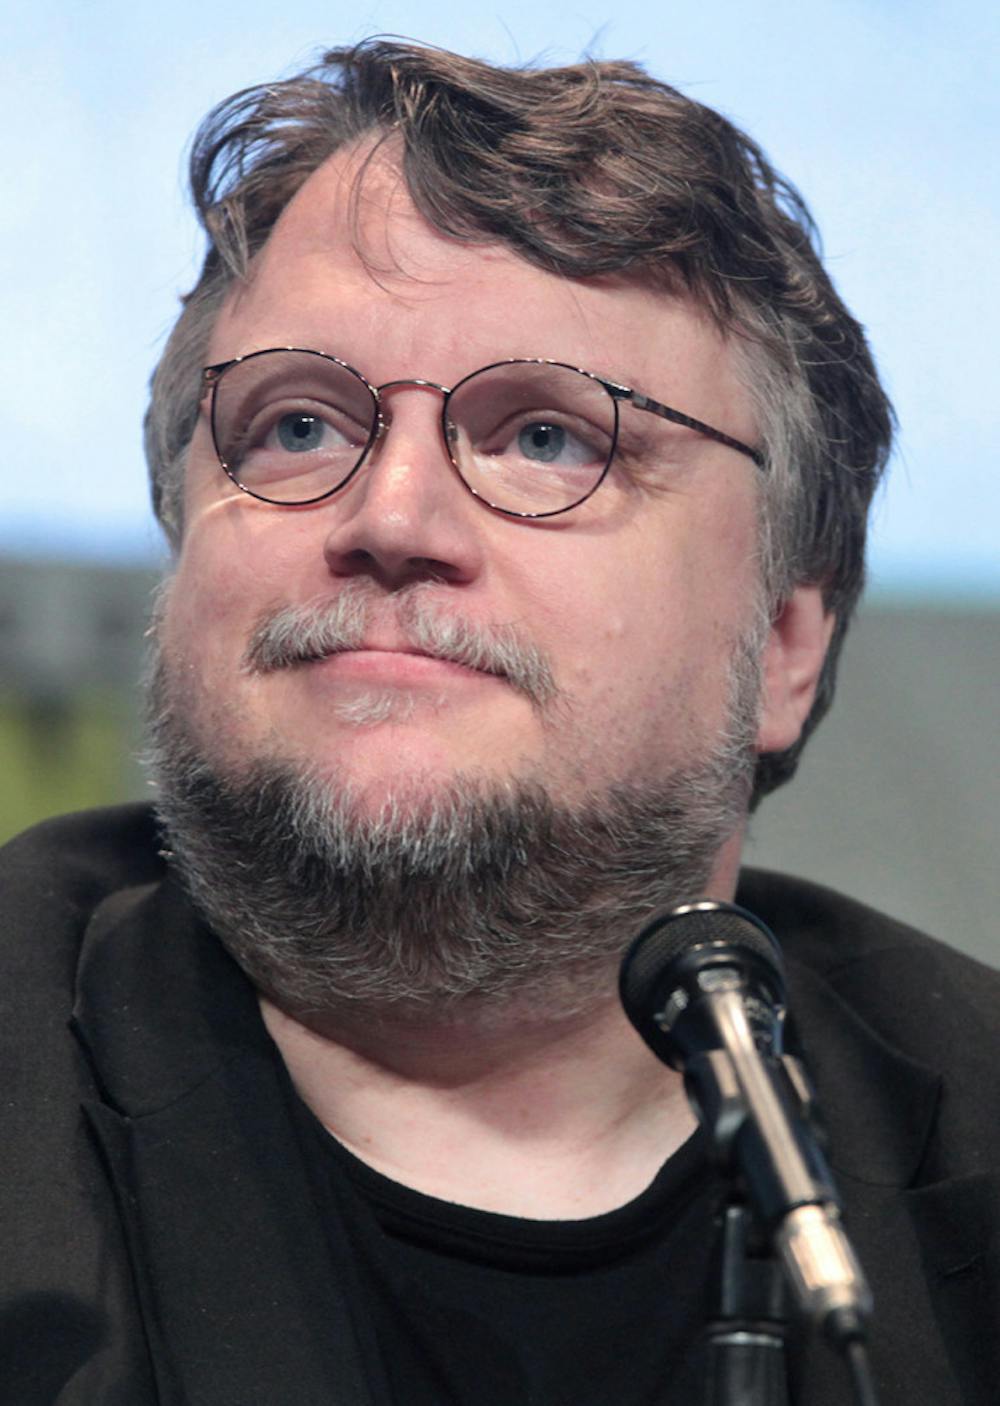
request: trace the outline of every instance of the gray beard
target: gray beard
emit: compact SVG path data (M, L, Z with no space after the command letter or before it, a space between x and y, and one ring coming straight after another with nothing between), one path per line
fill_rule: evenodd
M731 671L729 725L705 758L654 785L618 785L575 806L558 805L541 785L525 779L499 783L461 775L419 800L397 800L372 816L347 786L281 761L259 760L229 773L198 743L183 695L155 644L149 689L149 763L169 848L198 909L252 982L284 1009L306 1019L393 1017L419 1021L497 1017L516 1008L520 1017L542 1010L567 1019L607 1000L615 985L617 964L630 940L656 911L703 896L720 847L744 816L752 782L759 683L756 641L746 640L736 649Z

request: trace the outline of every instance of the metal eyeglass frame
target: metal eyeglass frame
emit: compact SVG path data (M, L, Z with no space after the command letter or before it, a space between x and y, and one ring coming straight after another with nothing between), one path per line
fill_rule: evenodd
M213 445L220 464L233 483L251 497L281 507L302 507L326 500L352 480L389 424L383 413L382 392L400 386L413 386L436 391L443 395L441 422L444 441L450 460L467 492L493 510L515 518L533 520L557 516L573 510L594 495L604 481L614 459L619 429L619 404L624 401L639 409L691 430L750 458L762 470L766 463L764 453L705 423L648 397L635 390L568 363L546 358L510 358L486 365L466 375L450 388L419 378L399 378L374 387L355 367L335 356L309 348L275 347L256 351L203 368L200 400L211 392L210 422ZM539 365L571 370L602 386L614 405L614 426L610 450L602 472L587 493L565 507L535 513L506 508L487 499L467 481L452 449L453 438L448 413L449 400L465 383L484 373L504 366ZM216 425L216 394L222 375L238 364L278 352L290 352L320 357L346 370L365 386L372 397L375 414L367 442L348 474L325 492L309 499L290 501L272 499L244 485L227 462L219 442Z

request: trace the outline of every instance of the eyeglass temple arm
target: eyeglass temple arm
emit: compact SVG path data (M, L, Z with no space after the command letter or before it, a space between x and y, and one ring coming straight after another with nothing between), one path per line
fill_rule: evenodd
M739 452L750 458L760 468L764 468L766 461L763 453L695 418L673 409L634 390L611 383L604 383L616 400L627 400L636 408L656 415L673 423L683 426Z

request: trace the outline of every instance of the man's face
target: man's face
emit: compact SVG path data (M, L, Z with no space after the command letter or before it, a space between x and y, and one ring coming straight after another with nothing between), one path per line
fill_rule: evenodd
M281 508L249 498L225 478L202 418L189 455L184 542L165 608L161 640L174 684L201 747L232 774L265 757L287 762L353 790L359 806L374 816L392 796L418 798L462 773L490 787L521 779L541 783L558 804L575 805L617 783L653 784L703 757L726 723L732 651L755 617L758 597L754 466L741 454L623 406L622 459L592 498L566 516L533 523L495 514L466 492L449 461L440 431L440 395L405 386L386 393L389 431L347 487L313 507ZM435 232L417 215L393 166L376 164L365 181L354 226L351 199L357 156L334 157L312 177L289 207L244 286L230 299L214 331L207 359L218 362L261 349L288 346L327 351L360 370L373 385L416 376L449 387L477 368L507 358L550 358L606 375L752 443L756 434L747 399L720 334L690 305L619 281L570 281L532 267L497 245L460 244ZM261 620L284 608L333 602L346 594L364 598L368 612L361 646L325 659L262 672L246 668L247 647ZM413 653L399 608L418 584L423 607L438 621L460 621L521 642L544 667L553 687L543 698L499 675Z

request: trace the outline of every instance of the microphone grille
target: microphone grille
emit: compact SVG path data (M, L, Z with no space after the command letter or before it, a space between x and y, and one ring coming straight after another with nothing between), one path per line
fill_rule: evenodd
M634 1024L645 1021L656 1003L660 984L674 960L695 946L723 943L750 951L781 976L784 966L777 940L763 922L748 911L734 905L713 900L679 907L652 920L633 941L623 960L620 973L620 995L626 1013Z

